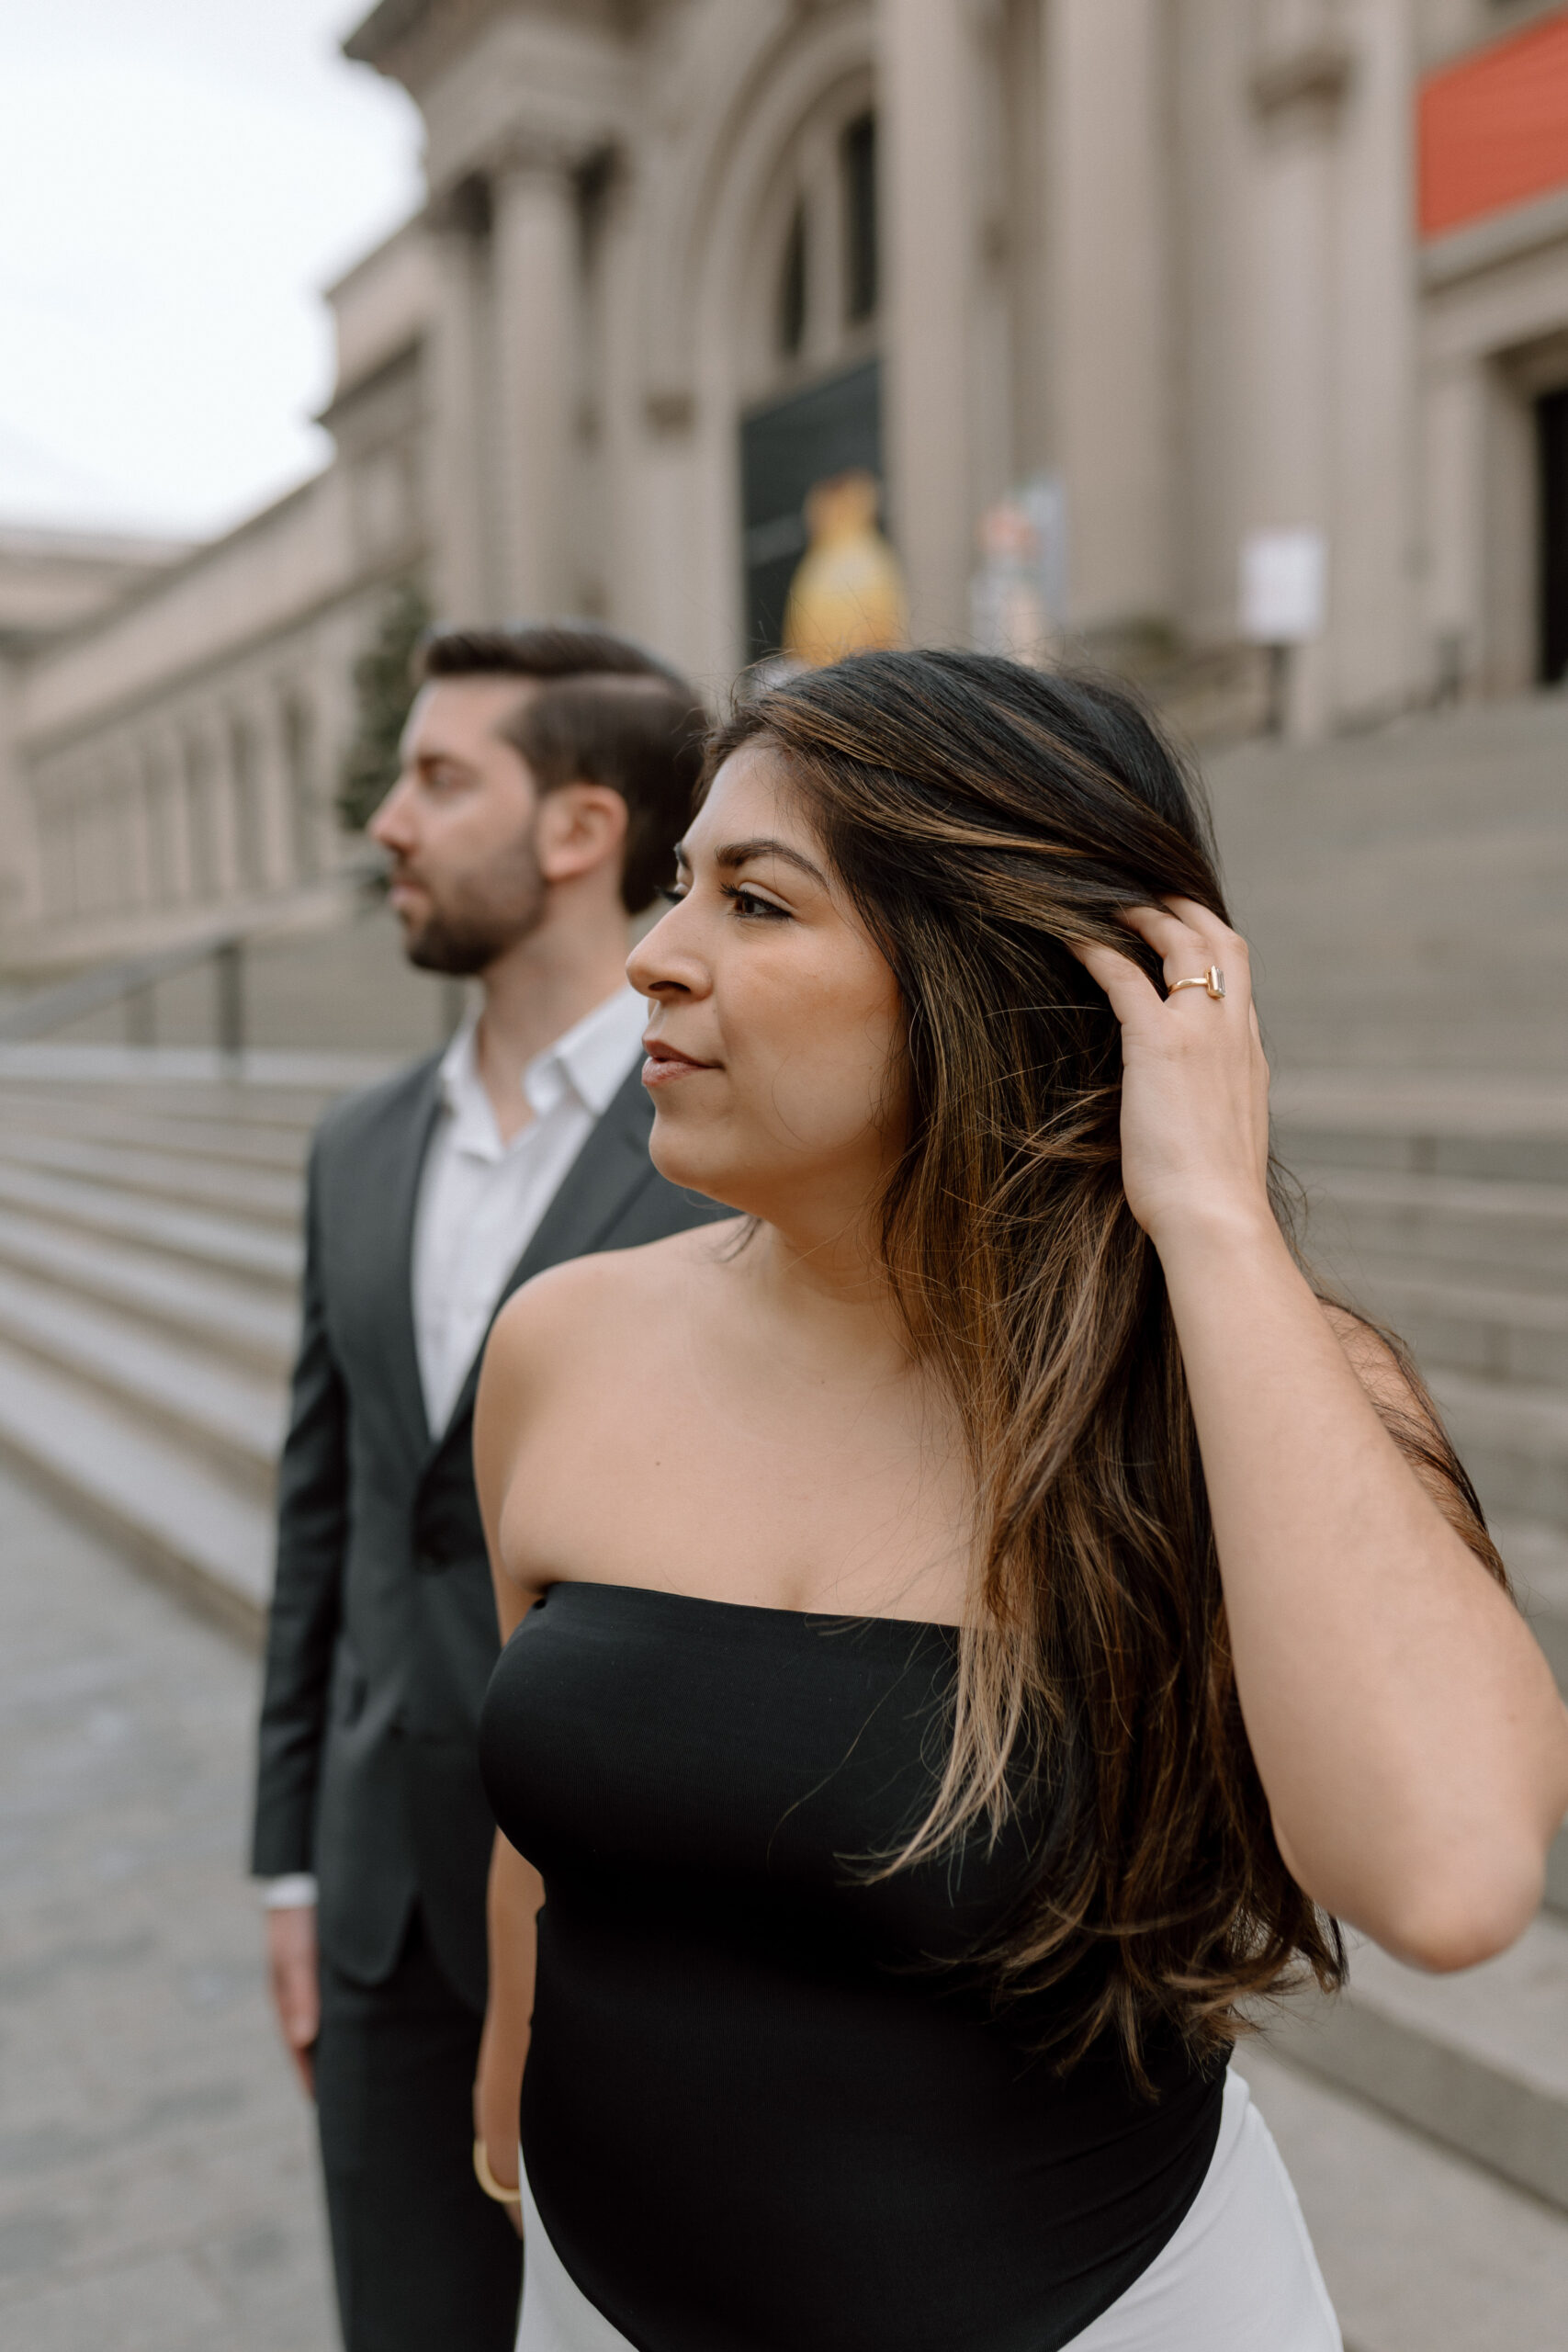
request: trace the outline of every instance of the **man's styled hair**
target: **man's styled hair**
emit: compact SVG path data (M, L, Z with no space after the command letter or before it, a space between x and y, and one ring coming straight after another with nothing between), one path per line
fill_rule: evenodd
M685 829L702 760L707 717L694 689L676 671L628 639L590 624L553 623L491 630L457 628L434 632L423 642L416 662L419 682L469 677L513 677L533 688L498 730L525 759L542 794L581 781L609 787L623 797L629 815L620 889L628 913L640 913L673 875L673 846Z

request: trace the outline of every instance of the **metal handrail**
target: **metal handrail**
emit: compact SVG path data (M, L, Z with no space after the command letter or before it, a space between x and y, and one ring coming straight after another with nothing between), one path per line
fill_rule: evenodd
M246 945L282 929L276 905L245 922L221 924L165 951L98 964L0 1009L0 1043L40 1038L90 1013L139 996L160 982L212 962L217 975L217 1046L226 1055L239 1055L245 1046L243 955ZM333 879L364 888L378 878L383 869L380 859L346 862Z
M0 1040L8 1042L39 1038L84 1016L137 994L162 980L192 969L212 958L236 957L248 933L235 931L152 956L96 966L68 980L47 987L0 1012Z

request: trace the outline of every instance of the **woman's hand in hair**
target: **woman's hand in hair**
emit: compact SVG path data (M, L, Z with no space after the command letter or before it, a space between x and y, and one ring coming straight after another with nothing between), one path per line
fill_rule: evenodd
M1248 950L1240 936L1190 899L1174 899L1165 904L1127 909L1124 922L1161 956L1167 988L1220 967L1226 991L1221 1000L1196 987L1162 997L1137 963L1112 948L1091 944L1075 951L1093 978L1103 989L1122 1026L1123 1063L1122 1136L1123 1183L1132 1212L1158 1247L1189 1225L1252 1227L1273 1218L1268 1200L1269 1075L1251 993Z
M1161 957L1167 985L1219 966L1226 977L1223 1001L1196 987L1168 997L1114 948L1080 951L1121 1019L1123 1045L1122 1159L1127 1200L1159 1252L1201 1452L1241 1711L1282 1861L1314 1904L1418 1967L1466 1968L1501 1951L1522 1931L1540 1902L1546 1853L1568 1803L1568 1717L1529 1628L1412 1460L1446 1451L1396 1362L1349 1318L1330 1318L1292 1258L1267 1199L1268 1076L1252 1008L1246 944L1199 906L1181 899L1124 918ZM1416 1446L1401 1451L1390 1430L1416 1430Z

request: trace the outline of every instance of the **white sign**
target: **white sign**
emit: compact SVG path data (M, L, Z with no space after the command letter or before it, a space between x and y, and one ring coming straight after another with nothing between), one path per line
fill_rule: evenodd
M1323 533L1310 529L1264 530L1249 535L1242 543L1240 572L1240 624L1244 637L1263 645L1297 645L1321 637L1325 622L1327 553Z

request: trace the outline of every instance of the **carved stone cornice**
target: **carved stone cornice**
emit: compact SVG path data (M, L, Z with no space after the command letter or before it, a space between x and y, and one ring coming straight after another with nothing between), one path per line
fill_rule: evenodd
M423 218L433 232L474 237L485 235L491 229L496 200L508 184L533 179L570 184L581 191L596 175L607 176L615 168L615 150L609 130L590 134L552 125L513 128L465 162L459 175L431 190Z
M351 62L366 63L414 92L494 11L500 0L380 0L380 4L342 43L342 51Z
M604 153L610 141L605 132L589 134L554 123L539 123L513 126L487 150L480 160L480 167L493 182L517 178L575 178Z
M432 14L438 0L382 0L341 42L342 53L352 62L366 62L380 68L393 49L417 33L422 21Z
M580 26L586 20L614 37L636 33L645 17L656 13L661 0L384 0L341 42L342 53L353 62L363 62L413 90L452 55L486 19L508 6L515 13L560 17Z

